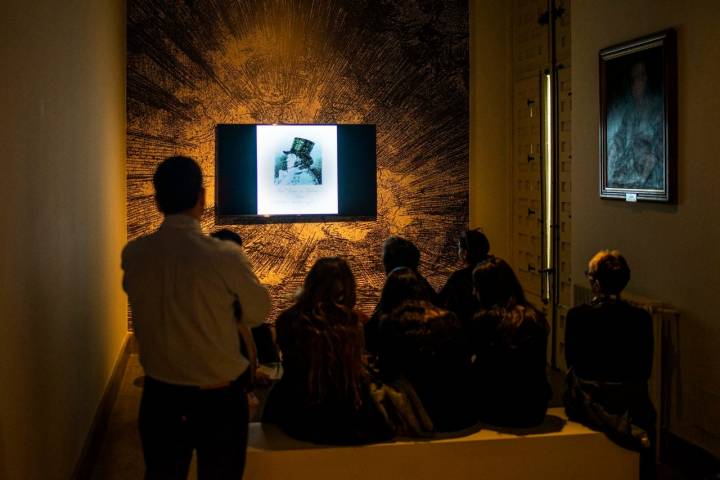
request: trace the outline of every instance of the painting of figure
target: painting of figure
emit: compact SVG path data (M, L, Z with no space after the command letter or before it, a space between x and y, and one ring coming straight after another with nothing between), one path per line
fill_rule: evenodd
M307 139L295 137L292 146L289 150L285 150L276 157L274 181L275 185L322 185L322 158L317 154L313 157L312 153L315 147L315 143Z
M674 32L667 31L622 45L608 48L600 52L601 96L601 196L608 198L631 198L641 200L670 201L674 171L673 157L675 112L674 81L671 68L674 64Z

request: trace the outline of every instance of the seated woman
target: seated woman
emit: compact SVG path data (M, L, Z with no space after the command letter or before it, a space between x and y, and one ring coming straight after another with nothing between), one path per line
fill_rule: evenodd
M568 377L568 391L565 396L566 408L570 417L575 420L606 431L610 437L623 444L623 432L615 428L624 425L624 440L630 440L626 447L634 444L632 424L645 431L635 435L639 447L644 443L649 447L654 438L655 412L648 394L648 380L652 371L653 348L653 334L652 321L648 312L621 300L620 294L630 280L630 269L624 257L617 251L603 250L594 255L589 262L587 274L594 296L592 302L570 309L566 318L565 343L566 363L571 372ZM626 412L631 423L621 421ZM593 421L601 418L605 424L593 424ZM643 470L651 469L655 459L650 458L651 465ZM619 423L613 421L612 416L616 416Z
M546 351L549 327L543 314L527 301L520 283L511 268L504 260L492 256L477 265L473 272L474 287L480 307L467 326L468 336L475 359L472 366L476 400L482 421L496 425L511 427L533 427L542 423L546 413L551 392L546 376Z
M475 312L480 308L473 291L473 283L472 272L476 265L487 258L490 247L488 239L479 229L462 231L458 240L458 256L463 263L464 267L452 273L439 294L440 305L455 313L459 320L464 324L471 319Z
M423 290L423 297L434 304L438 304L438 299L437 294L434 289L426 279L419 273L420 255L420 251L414 243L404 238L394 235L387 238L383 244L382 259L385 274L389 275L391 271L399 267L406 267L412 270L416 275L420 283ZM364 327L366 350L373 355L377 354L378 342L378 330L381 312L380 311L381 307L379 303L374 310L369 320L365 323Z
M298 439L319 443L340 444L356 444L388 439L394 434L372 402L368 376L363 361L363 330L358 313L353 310L356 299L355 281L347 262L339 257L320 258L309 272L294 305L280 314L276 322L277 341L282 353L283 376L270 393L262 421L277 423L290 435Z
M475 423L477 419L468 412L470 404L466 388L470 363L470 356L465 345L460 324L453 313L436 307L430 302L422 281L412 268L400 267L391 271L382 292L378 308L380 316L378 342L378 368L381 378L389 383L405 380L411 384L438 432L459 430Z

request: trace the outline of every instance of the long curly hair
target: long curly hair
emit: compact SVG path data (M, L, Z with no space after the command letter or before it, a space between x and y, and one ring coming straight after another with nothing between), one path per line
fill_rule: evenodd
M480 312L492 313L502 319L500 326L506 331L511 332L518 329L525 321L534 322L548 330L550 329L543 314L539 311L527 300L522 287L517 277L507 262L500 258L494 256L490 256L485 260L479 263L473 271L473 281L475 294L480 304Z
M424 290L417 273L412 269L408 267L397 267L391 271L388 275L378 303L378 310L380 314L390 313L391 311L402 303L409 300L430 300Z
M364 343L363 330L359 316L353 309L356 302L356 286L353 274L347 262L339 257L324 257L317 261L306 276L303 286L296 298L295 308L298 312L300 321L299 329L302 333L303 348L308 359L308 390L310 403L321 403L331 393L351 401L355 408L359 408L361 404L361 386L366 374L363 361Z

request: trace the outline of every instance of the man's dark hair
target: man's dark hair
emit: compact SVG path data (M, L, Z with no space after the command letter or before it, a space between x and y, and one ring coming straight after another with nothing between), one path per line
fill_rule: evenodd
M210 234L210 236L216 238L220 240L231 241L235 243L240 246L242 246L242 239L240 235L233 231L228 229L221 229Z
M590 277L598 282L601 292L606 294L615 295L621 293L629 281L631 272L628 264L624 257L617 251L612 251L605 254L596 260L594 267L589 273Z
M383 263L386 275L397 267L407 267L416 271L420 261L420 253L417 247L410 241L398 236L391 236L384 242L383 249Z
M467 253L466 263L473 266L487 258L490 249L490 245L489 241L482 231L478 229L474 229L472 230L466 230L461 233L458 240L458 243L461 249Z
M197 204L198 197L202 189L202 172L200 166L191 158L183 156L174 156L166 159L159 165L153 177L153 184L155 189L158 208L165 215L177 214L192 208Z

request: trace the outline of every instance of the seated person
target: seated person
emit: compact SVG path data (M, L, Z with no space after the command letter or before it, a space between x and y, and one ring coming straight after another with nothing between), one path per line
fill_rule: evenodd
M632 423L645 431L648 444L654 440L655 412L648 394L648 380L652 371L653 349L653 331L651 317L647 311L633 306L621 299L620 295L630 279L630 269L624 257L617 251L603 250L594 255L589 262L587 274L594 296L591 302L570 309L566 317L565 344L566 363L569 369L568 385L593 382L596 391L591 395L593 403L608 413L621 416L627 412ZM588 420L583 413L584 408L572 402L566 392L566 407L571 418L585 424Z
M458 256L463 263L464 267L452 273L439 294L440 305L455 313L459 320L464 324L468 322L479 308L479 304L473 292L473 283L472 272L476 265L487 258L490 247L487 237L478 229L462 231L458 240Z
M283 376L270 393L262 421L278 423L291 437L311 442L331 444L359 444L391 438L393 433L374 404L370 390L370 383L363 359L364 348L362 327L358 313L353 310L356 299L356 289L354 277L346 261L338 257L320 258L307 275L294 304L280 314L276 322L277 340L282 354Z
M242 342L243 354L251 361L251 378L255 379L258 363L267 364L279 362L279 356L274 339L272 330L269 324L265 323L249 330L245 325L239 324L238 327ZM242 239L240 235L229 229L221 229L210 234L211 237L226 241L230 241L242 247ZM240 320L242 313L239 304L236 303L235 308L236 318Z
M378 370L381 380L391 383L404 379L412 385L437 431L450 431L459 430L475 423L476 419L468 410L470 405L466 389L470 364L470 356L465 345L461 326L454 314L433 305L416 271L406 267L398 267L389 274L379 302Z
M415 272L420 282L425 295L428 300L434 304L438 304L438 299L437 294L434 289L429 283L418 271L420 260L420 250L410 241L398 236L391 236L384 242L383 249L382 258L385 274L387 275L393 270L398 267L405 267L409 268ZM378 305L364 327L366 348L369 352L376 353L377 348L377 329L379 321Z
M545 316L527 301L520 283L511 268L504 260L492 256L476 266L473 272L474 287L480 307L466 327L471 349L475 357L472 366L474 393L481 421L500 426L525 428L536 426L543 422L551 395L551 391L546 376L546 351L549 329Z

